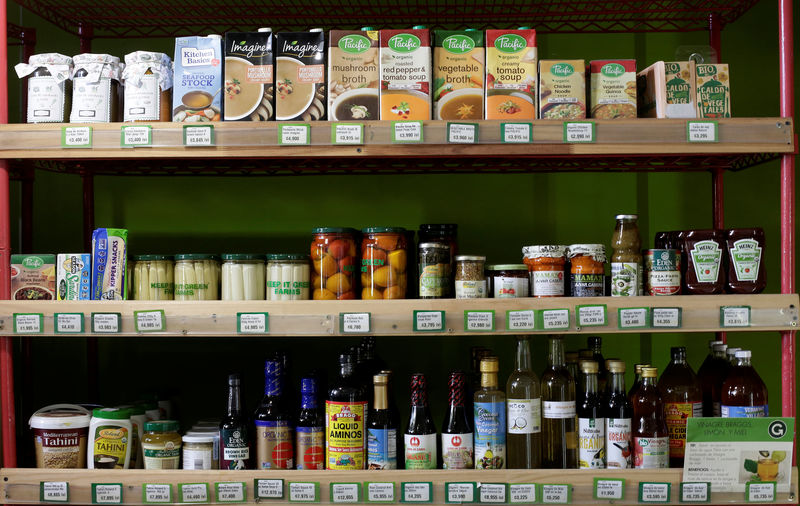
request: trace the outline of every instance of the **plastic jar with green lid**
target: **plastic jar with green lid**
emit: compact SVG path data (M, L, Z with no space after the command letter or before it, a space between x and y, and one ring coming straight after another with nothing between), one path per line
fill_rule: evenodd
M208 254L176 254L174 277L175 287L174 300L219 300L220 261L218 255Z
M178 432L179 425L177 421L169 420L160 420L145 423L145 434L142 443L144 458L144 468L149 470L158 469L179 469L182 440Z

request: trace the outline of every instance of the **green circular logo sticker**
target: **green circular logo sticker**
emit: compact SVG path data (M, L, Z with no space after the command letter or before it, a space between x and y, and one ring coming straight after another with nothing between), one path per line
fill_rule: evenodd
M522 36L514 34L507 34L499 37L494 41L495 48L504 53L516 53L521 51L526 48L526 41Z
M601 73L607 77L614 78L620 77L625 73L625 69L623 65L616 63L611 63L604 65L601 69Z
M343 51L347 53L356 54L362 53L369 49L371 44L369 39L362 35L348 35L341 38L338 43L338 47Z
M421 42L419 38L412 34L399 34L390 38L388 42L388 47L397 52L404 53L409 53L415 51L421 46Z
M456 34L458 35L452 35L446 38L442 42L442 47L452 54L464 54L470 52L476 47L473 39L465 35Z

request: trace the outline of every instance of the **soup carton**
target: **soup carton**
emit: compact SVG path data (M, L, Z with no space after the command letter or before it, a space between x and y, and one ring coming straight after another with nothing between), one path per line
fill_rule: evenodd
M431 120L431 99L430 95L431 63L430 30L419 28L403 30L380 30L380 67L381 89L380 97L381 109L380 120Z
M313 29L307 32L281 32L277 34L275 51L276 59L276 120L296 120L309 121L326 119L325 74L325 38L322 29Z
M586 117L585 60L539 60L539 118L544 119L581 119Z
M590 93L591 117L599 119L620 119L637 117L636 61L632 59L623 59L619 60L594 60L590 62Z
M731 118L730 90L729 69L728 64L696 64L696 90L697 110L699 118Z
M174 65L173 104L173 122L208 122L221 120L223 108L222 92L223 80L223 47L221 35L210 35L208 36L193 36L176 38Z
M11 300L55 300L56 277L55 266L55 256L48 254L26 255L15 254L11 256Z
M91 254L85 253L79 254L58 254L56 263L57 273L57 300L90 300L91 296Z
M266 121L274 119L274 79L273 36L270 29L259 29L259 32L229 32L225 34L224 95L224 121Z
M537 59L536 32L532 29L523 28L515 30L486 30L486 119L531 120L536 118L537 68Z
M697 118L696 99L695 66L694 61L682 62L667 62L659 61L648 67L637 74L637 92L639 96L639 117L674 118Z
M340 30L329 31L328 60L328 107L331 120L376 120L380 118L379 97L380 76L378 64L379 58L379 31L364 28L360 31Z
M470 120L483 119L484 107L485 51L483 33L475 30L452 31L436 30L434 34L433 64L433 100L436 120Z

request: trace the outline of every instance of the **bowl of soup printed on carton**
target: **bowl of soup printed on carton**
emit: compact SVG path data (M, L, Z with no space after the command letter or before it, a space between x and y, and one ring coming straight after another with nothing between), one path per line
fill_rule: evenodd
M381 86L380 99L382 120L431 120L431 98L430 94L431 74L430 30L422 28L402 30L380 30L380 70Z
M330 119L335 121L342 120L376 120L380 117L379 94L380 81L379 66L379 32L371 29L363 29L359 31L349 30L333 30L329 31L328 62L328 103Z
M544 119L581 119L586 117L585 60L539 60L539 118Z
M222 91L223 85L223 55L222 38L218 35L181 37L176 38L174 65L173 104L173 121L191 123L219 121L222 119L223 105Z
M536 105L538 60L535 29L522 28L515 30L486 30L486 87L485 114L486 119L531 120L536 118Z
M325 38L322 29L313 29L307 32L277 32L275 49L276 61L276 119L280 121L286 120L313 121L326 119Z
M590 62L590 97L591 117L598 119L614 119L637 118L637 110L636 60L630 59L621 59L619 60L594 60Z
M91 254L85 253L77 254L58 254L56 263L57 271L57 296L58 300L91 300Z
M225 34L224 97L224 121L266 121L274 119L274 81L273 36L270 29L265 28L255 32L229 32Z
M56 286L55 255L45 254L23 255L17 254L11 256L11 300L54 300L56 297L55 292Z
M485 50L483 32L467 29L458 31L434 30L433 79L432 92L436 120L483 120L484 108Z
M697 110L699 118L731 118L730 90L730 76L728 64L696 64L696 90Z

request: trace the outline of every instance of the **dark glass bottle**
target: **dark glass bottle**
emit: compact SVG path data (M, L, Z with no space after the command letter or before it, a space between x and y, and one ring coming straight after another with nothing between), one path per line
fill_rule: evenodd
M599 336L589 336L587 340L588 347L592 350L592 358L598 365L598 392L605 392L607 380L607 371L605 358L603 357L602 350L602 338Z
M577 407L578 425L578 444L579 450L578 469L605 469L605 423L601 399L598 390L598 372L599 368L597 362L591 361L584 361L581 365L583 376L583 394Z
M506 385L507 417L507 468L512 469L533 469L541 467L542 436L541 427L541 406L542 400L540 379L532 370L532 364L529 341L529 337L518 337L516 350L515 369L510 375Z
M448 381L448 406L442 427L441 441L443 469L472 469L474 464L473 431L466 407L466 374L462 372L451 372Z
M697 375L703 394L703 417L721 417L721 397L722 385L729 371L731 366L726 357L726 353L727 345L719 341L711 341L711 350L699 369Z
M565 352L565 363L566 367L570 373L573 378L579 378L579 352L575 351Z
M751 352L747 350L738 350L735 355L736 361L723 384L721 400L721 416L729 418L745 418L764 417L768 416L768 392L764 383L751 364Z
M227 412L220 425L220 468L224 470L245 470L251 468L251 444L249 430L250 424L242 407L241 383L240 374L231 374L228 378Z
M426 380L424 374L414 373L411 380L411 397L409 421L404 435L405 469L436 469L438 464L437 439L437 433L428 402Z
M578 459L577 442L577 424L575 386L575 382L564 365L563 341L562 337L554 336L549 338L548 367L542 375L543 421L543 452L542 463L544 468L567 469L577 468Z
M373 377L374 385L374 404L369 413L367 424L367 469L372 470L397 469L397 435L399 423L396 414L390 410L388 402L388 392L389 376L385 374L378 374Z
M609 376L610 376L607 393L604 403L606 426L606 461L608 469L622 469L633 468L632 459L632 443L631 438L633 409L625 388L625 362L618 360L613 360L608 363Z
M641 384L641 372L644 367L650 367L650 364L645 364L641 363L634 365L634 372L635 374L633 383L628 393L628 397L632 400L634 393L637 391Z
M277 360L267 360L265 364L265 389L264 396L254 415L256 436L256 468L260 470L275 469L294 469L294 439L292 431L292 416L286 404L286 398L283 394L283 364Z
M356 357L349 352L339 355L339 373L329 390L326 402L326 469L360 470L365 468L365 456L366 444L365 419L367 408L367 399L365 391L356 374Z
M393 375L392 370L384 369L378 372L387 376L387 399L389 411L396 423L397 431L396 444L397 468L401 470L404 466L404 440L400 436L400 414L395 395Z
M301 381L301 402L296 424L296 466L298 470L319 470L324 469L325 425L324 412L319 408L318 399L318 389L317 380L312 377L303 377Z
M657 368L643 366L641 384L632 397L633 413L633 428L632 432L634 445L634 467L639 468L669 468L669 434L665 420L663 402L657 384Z
M659 387L664 405L665 420L670 434L670 467L682 468L685 454L687 420L691 417L701 417L703 408L702 390L694 372L686 360L686 347L671 347L672 360L663 372L659 382Z

